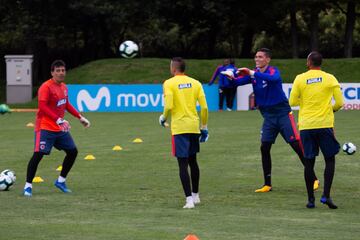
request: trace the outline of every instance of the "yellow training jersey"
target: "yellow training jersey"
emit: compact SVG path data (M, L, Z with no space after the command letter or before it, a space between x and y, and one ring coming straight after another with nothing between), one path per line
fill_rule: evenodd
M300 130L323 128L330 128L334 127L334 116L333 112L339 110L343 104L343 99L339 84L336 78L330 74L320 70L311 70L299 75L295 79L290 95L289 102L291 106L300 106L298 123ZM332 99L334 97L335 103L333 106Z
M165 102L163 115L167 119L171 112L171 129L172 135L187 133L200 133L200 128L199 117L196 108L197 102L199 102L201 109L201 124L206 126L208 118L208 110L205 95L201 84L199 81L182 74L181 75L177 75L165 81L163 87Z

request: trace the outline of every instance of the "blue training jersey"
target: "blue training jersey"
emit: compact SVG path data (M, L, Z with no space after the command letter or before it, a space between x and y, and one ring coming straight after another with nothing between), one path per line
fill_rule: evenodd
M279 70L275 67L269 65L266 70L262 74L258 68L254 69L255 73L253 78L250 76L240 76L234 79L234 84L237 86L249 84L252 83L256 103L262 113L267 112L273 112L274 109L279 110L279 107L285 111L283 112L290 112L291 108L289 107L288 100L282 88L282 81Z
M212 85L216 79L218 77L219 77L219 81L218 83L220 88L230 88L234 87L233 81L229 80L228 77L223 74L220 73L223 71L232 71L235 77L236 75L237 68L234 65L230 64L228 65L222 65L218 66L213 75L209 83L209 85Z

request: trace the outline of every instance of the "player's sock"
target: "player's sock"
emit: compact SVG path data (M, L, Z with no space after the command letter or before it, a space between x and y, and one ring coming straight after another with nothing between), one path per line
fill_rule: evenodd
M77 156L78 152L77 148L76 148L69 150L65 150L66 154L62 165L62 169L60 175L61 176L65 178L67 177L67 175L71 169L74 163Z
M182 185L185 195L186 196L191 196L191 190L190 179L188 171L188 158L177 158L179 167L179 174Z
M262 163L264 179L264 185L271 186L271 158L270 151L272 144L273 143L267 142L262 142L261 145L261 149Z
M40 152L34 152L32 157L29 162L27 168L27 173L26 182L28 183L32 183L33 179L35 176L39 163L43 157L44 154Z
M30 183L26 182L23 190L23 195L27 197L31 197L32 195L32 183Z
M26 182L24 188L25 189L30 187L31 189L32 187L32 183L30 183Z
M315 161L315 158L310 158L312 159L304 159L305 164L304 173L304 178L305 180L308 197L308 199L314 199L314 178L313 169Z
M202 201L200 201L199 193L196 193L192 192L192 196L194 204L198 204Z
M191 177L192 191L196 193L199 192L199 186L200 172L198 164L196 158L196 154L189 157L189 164L191 175Z
M325 158L325 162L324 179L324 190L323 195L328 198L330 197L330 191L333 180L335 169L335 157L333 156L331 157L329 157Z
M57 182L62 183L66 181L66 178L65 178L61 176L59 176Z

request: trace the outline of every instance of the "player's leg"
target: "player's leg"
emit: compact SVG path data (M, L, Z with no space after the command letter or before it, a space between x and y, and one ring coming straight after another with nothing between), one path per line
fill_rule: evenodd
M190 134L179 134L177 135L173 135L172 141L173 147L172 145L173 155L177 158L178 162L179 170L179 174L184 193L186 198L186 202L183 208L194 208L194 204L191 192L191 187L190 178L188 170L189 162L190 137Z
M35 131L34 144L34 151L33 155L28 163L27 170L26 182L24 188L23 194L28 197L32 196L32 184L34 177L35 177L38 166L44 155L48 155L50 152L55 140L53 133L54 132L47 131L45 130Z
M179 174L180 178L184 193L186 197L186 203L183 208L193 208L194 206L193 198L192 197L191 190L190 177L188 171L188 167L189 161L188 163L188 158L184 158L178 157L177 160L178 160L179 170Z
M261 149L262 164L264 180L264 186L261 188L254 191L257 192L266 192L271 191L272 187L271 180L271 172L272 164L270 152L272 144L273 143L267 142L262 142L261 145L260 149Z
M230 90L230 92L229 106L232 110L233 106L236 93L236 89L237 88L234 87L230 88L229 92Z
M219 88L219 111L222 111L223 110L224 96L225 98L224 90L221 88Z
M227 111L232 111L231 95L231 88L224 88L224 92L226 100Z
M67 187L66 182L66 178L72 167L76 159L78 152L78 151L74 142L69 132L61 132L58 136L54 144L54 145L57 149L64 150L66 154L63 161L62 168L62 169L58 178L55 182L54 185L58 188L63 192L65 193L69 193L72 191Z
M305 164L304 151L302 143L300 137L296 128L296 123L293 115L291 111L288 115L285 115L279 119L280 131L281 134L284 139L292 148L295 151L304 167L305 167ZM314 190L318 190L320 182L316 176L314 169L315 168L311 168L314 176L313 187ZM310 171L310 169L307 170Z
M271 173L272 163L271 156L270 152L272 144L274 143L278 133L278 131L275 125L276 120L274 120L270 118L265 118L264 121L261 132L261 146L260 146L262 165L263 171L264 183L263 187L260 188L255 190L255 192L268 192L272 190L271 177Z
M192 196L195 204L196 204L200 203L199 190L200 171L199 168L196 157L196 154L189 156L189 163L191 174L192 193Z
M333 180L335 171L335 155L339 152L340 146L336 139L334 135L333 129L327 128L329 129L323 129L319 130L319 134L320 148L323 154L325 159L324 182L324 191L320 201L325 204L332 209L336 209L337 207L333 202L330 196L330 193Z
M308 159L304 159L305 168L304 169L304 178L305 180L308 197L308 202L306 206L308 208L314 208L315 206L315 199L313 186L314 180L314 170L313 172L315 162L315 158L310 158Z
M301 142L305 144L303 144L304 154L304 166L305 164L304 172L304 176L308 197L308 202L306 206L308 208L314 208L315 206L315 201L313 185L315 178L314 171L315 159L316 157L319 153L319 147L316 135L314 132L317 130L301 130L300 133Z
M34 178L39 164L44 155L43 153L39 152L34 152L33 155L28 163L27 170L26 182L25 184L23 193L25 197L26 196L31 197L32 195L32 182Z

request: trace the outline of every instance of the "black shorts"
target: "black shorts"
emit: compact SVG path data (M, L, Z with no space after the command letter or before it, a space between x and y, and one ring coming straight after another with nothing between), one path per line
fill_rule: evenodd
M340 146L338 142L335 137L334 132L332 128L323 128L321 129L316 129L300 130L300 135L301 139L304 149L304 156L309 159L314 158L319 155L319 147L325 158L335 156L339 152Z
M199 152L200 151L199 140L200 134L190 133L188 134L183 134L173 135L172 138L172 153L175 157L186 158L195 154Z

